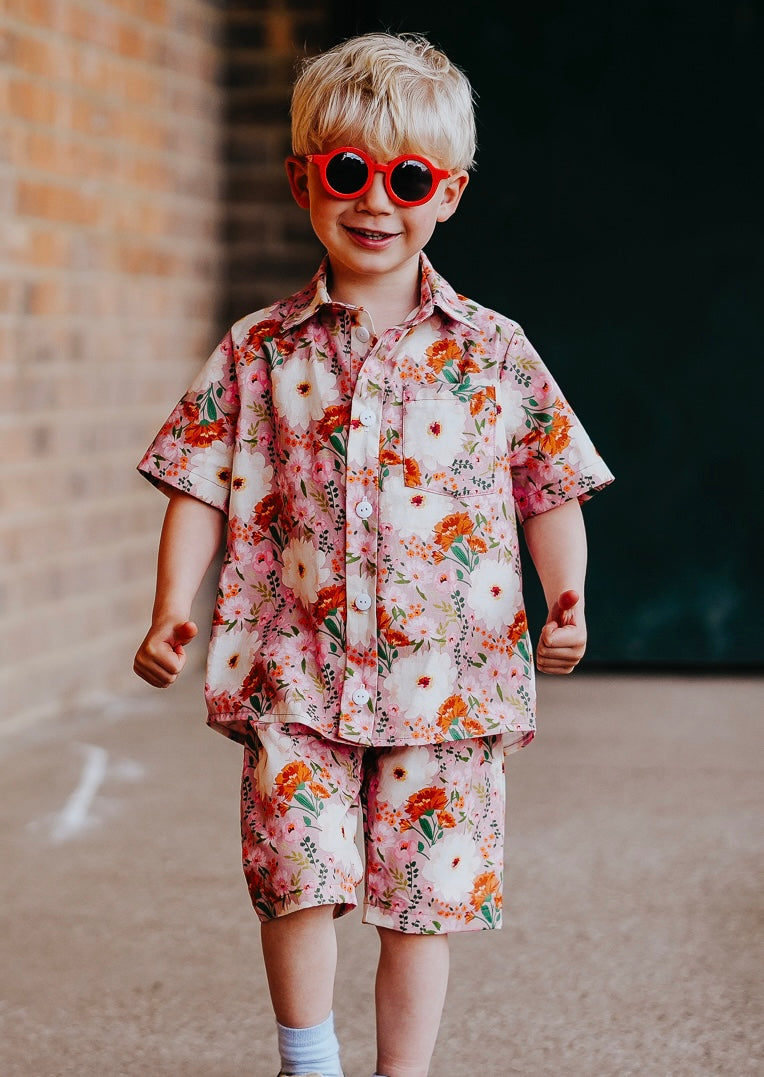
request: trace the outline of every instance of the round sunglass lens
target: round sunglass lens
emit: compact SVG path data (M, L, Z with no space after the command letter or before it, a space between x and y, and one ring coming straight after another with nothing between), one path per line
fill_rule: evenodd
M432 189L433 179L430 169L422 162L415 160L406 160L397 165L391 175L391 185L393 190L398 197L409 202L416 202L426 198Z
M341 194L353 194L361 189L366 182L368 175L368 169L365 161L356 154L345 152L331 158L326 167L326 178L331 188Z

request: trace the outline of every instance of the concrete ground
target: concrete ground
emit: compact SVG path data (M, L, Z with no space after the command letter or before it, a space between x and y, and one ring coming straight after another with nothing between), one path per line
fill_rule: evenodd
M754 679L580 675L542 681L541 734L534 745L511 759L505 929L453 939L453 977L432 1077L588 1077L742 1075L764 1073L762 1045L761 832L760 726L764 710L764 681ZM198 675L166 693L145 691L0 740L3 854L0 886L5 922L0 960L0 1073L5 1077L273 1077L278 1068L257 930L239 867L238 818L239 749L203 726ZM347 1077L368 1077L373 1068L372 971L377 934L355 915L342 920L336 1014Z

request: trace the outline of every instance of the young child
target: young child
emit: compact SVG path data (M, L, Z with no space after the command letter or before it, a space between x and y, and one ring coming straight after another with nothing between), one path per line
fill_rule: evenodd
M376 979L377 1072L386 1077L426 1076L447 990L449 933L501 926L505 753L530 743L535 729L532 656L521 590L517 521L521 523L550 608L536 652L539 670L570 673L585 652L583 601L586 550L580 503L613 478L518 324L457 294L421 253L437 225L455 214L476 150L471 88L463 74L423 38L375 34L358 37L306 62L293 94L293 155L285 162L291 190L328 254L306 289L240 321L228 333L146 453L139 469L170 497L159 549L157 591L151 627L136 656L135 672L159 688L177 679L197 628L189 619L192 599L225 533L225 553L213 622L206 690L210 726L245 745L242 797L243 868L261 927L264 958L277 1023L282 1074L342 1074L332 1015L336 948L333 920L356 905L355 888L365 876L364 921L377 927L382 945ZM365 871L354 841L359 813L364 817Z

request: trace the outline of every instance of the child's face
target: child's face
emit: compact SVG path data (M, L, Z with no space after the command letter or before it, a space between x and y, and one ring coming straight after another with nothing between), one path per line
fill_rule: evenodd
M309 210L314 231L329 253L335 282L344 275L364 278L369 283L382 283L391 275L418 267L419 254L431 237L437 223L447 220L455 211L468 179L467 172L459 170L439 181L432 197L422 205L402 206L390 199L382 172L375 172L371 186L364 194L352 199L334 197L323 186L318 165L291 156L286 163L292 193L299 206ZM325 152L338 147L325 147ZM439 168L440 162L431 162Z

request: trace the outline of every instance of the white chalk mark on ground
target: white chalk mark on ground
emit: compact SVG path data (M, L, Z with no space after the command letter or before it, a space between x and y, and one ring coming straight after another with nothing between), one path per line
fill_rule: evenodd
M79 783L61 810L54 818L51 836L55 842L63 842L79 833L87 826L92 805L95 797L106 776L108 759L108 754L105 749L91 745L84 745L86 757Z

